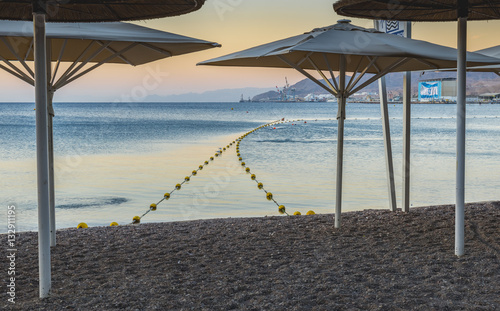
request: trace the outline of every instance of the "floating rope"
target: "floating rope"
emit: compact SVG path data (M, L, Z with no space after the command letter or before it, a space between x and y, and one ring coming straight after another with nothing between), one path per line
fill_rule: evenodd
M152 211L156 211L159 204L170 199L171 195L176 191L179 191L185 183L191 180L191 178L197 175L199 171L203 170L204 167L208 165L210 161L214 161L215 157L210 157L209 162L207 159L203 164L199 165L197 169L192 171L190 175L186 176L182 182L175 185L174 189L170 192L166 192L163 196L163 198L156 203L152 203L149 208L145 213L140 216L134 216L131 224L139 224L142 218ZM224 152L230 148L237 141L233 140L235 141L230 142L227 146L219 149L213 156L218 157Z
M241 165L245 170L245 172L251 174L250 176L251 180L255 181L257 185L257 188L264 191L266 195L266 199L273 202L277 205L279 214L286 214L287 216L291 216L286 212L286 207L278 203L275 199L273 195L270 191L266 190L262 182L257 179L256 174L251 173L250 167L244 162L239 149L240 142L250 134L255 132L261 129L268 127L272 125L287 123L292 123L293 126L299 121L304 121L302 120L294 120L286 121L285 122L283 118L281 121L277 121L259 127L249 132L237 139L236 150L238 159L241 163ZM313 215L316 214L312 211L308 211L306 215ZM296 211L293 215L301 215L300 211ZM274 126L273 129L277 129ZM303 123L307 123L306 121Z

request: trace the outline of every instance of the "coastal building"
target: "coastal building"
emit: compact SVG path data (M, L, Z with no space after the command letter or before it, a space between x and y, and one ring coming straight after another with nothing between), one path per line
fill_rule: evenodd
M418 102L455 102L457 97L457 87L456 78L441 78L439 79L435 79L423 80L419 81L418 88Z

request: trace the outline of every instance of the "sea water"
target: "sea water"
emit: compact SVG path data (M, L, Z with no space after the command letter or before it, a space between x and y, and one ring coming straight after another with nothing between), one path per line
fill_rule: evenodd
M285 205L288 213L314 211L318 213L333 213L335 202L336 149L337 136L336 103L55 103L54 136L57 228L75 227L80 221L92 226L104 226L114 222L125 224L148 211L151 203L156 203L215 153L243 134L263 124L279 119L300 120L265 128L247 136L240 144L240 152L246 164L279 204ZM174 191L170 199L159 204L157 210L146 215L141 222L157 222L226 217L244 217L280 215L275 203L269 200L239 163L234 146L212 161L178 191ZM456 105L412 105L411 176L411 205L453 204L455 200L456 134ZM37 230L37 211L35 113L33 103L0 103L0 190L0 230L6 232L8 205L16 205L16 227L18 231ZM379 104L348 104L345 128L343 211L389 208L385 157ZM483 104L467 106L466 201L499 200L500 178L500 105ZM401 207L402 181L402 104L390 104L389 109L398 207Z

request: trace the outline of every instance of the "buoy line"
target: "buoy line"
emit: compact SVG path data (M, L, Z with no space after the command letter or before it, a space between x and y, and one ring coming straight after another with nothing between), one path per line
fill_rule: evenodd
M139 224L142 218L152 211L157 211L158 205L165 201L169 200L171 196L175 191L179 191L182 187L183 184L191 180L191 178L197 175L199 171L203 170L203 168L220 156L235 144L239 142L243 138L260 128L272 125L280 121L274 121L263 125L253 130L248 132L226 145L225 147L219 148L219 150L215 152L214 156L212 156L201 165L199 165L197 169L192 171L190 175L186 176L182 182L175 185L174 189L169 192L166 192L163 196L163 198L156 203L151 203L148 210L140 216L133 216L131 224ZM77 229L88 228L88 225L83 222L77 225ZM112 222L109 226L117 226L120 225L116 222ZM272 199L272 193L271 196Z
M286 207L283 205L278 203L271 192L266 190L262 182L261 182L256 178L256 174L252 173L250 167L244 162L239 149L241 141L249 135L257 131L270 126L273 125L287 123L292 123L293 126L299 121L304 121L302 120L291 120L285 121L284 119L264 125L263 125L247 133L241 137L237 139L236 148L236 155L241 163L241 166L244 168L246 173L250 174L251 180L255 181L257 185L257 188L264 191L266 195L266 199L273 202L277 205L279 214L286 214L287 216L291 216L286 212ZM314 211L311 210L306 213L306 215L315 215ZM292 214L295 215L302 215L298 210ZM304 123L308 123L305 120ZM277 129L274 126L273 129Z

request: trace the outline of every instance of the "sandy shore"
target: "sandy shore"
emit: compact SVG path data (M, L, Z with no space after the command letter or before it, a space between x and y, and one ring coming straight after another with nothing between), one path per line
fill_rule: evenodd
M452 206L414 208L409 214L375 210L344 213L342 230L333 229L333 215L223 219L113 227L62 230L58 232L58 246L52 250L52 264L53 290L50 298L43 300L38 299L37 233L22 233L17 237L16 286L16 304L7 302L6 286L8 263L5 254L1 262L3 291L0 309L37 310L314 310L500 310L500 202L484 202L466 205L466 255L458 259L454 254L454 214ZM2 234L0 242L5 252L7 236Z

